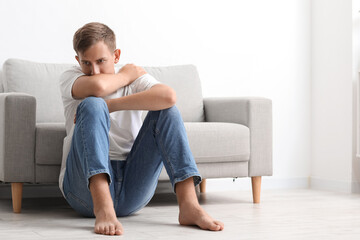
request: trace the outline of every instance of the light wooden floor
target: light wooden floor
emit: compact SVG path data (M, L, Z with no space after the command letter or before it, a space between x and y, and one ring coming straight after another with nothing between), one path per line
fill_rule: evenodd
M255 205L251 203L251 193L246 191L209 193L200 195L200 201L203 206L213 217L223 221L225 225L225 230L221 232L204 231L194 227L179 226L177 222L178 209L175 196L171 194L157 194L149 205L132 217L120 218L125 230L125 235L120 237L110 237L97 235L92 233L94 219L80 217L60 198L34 199L23 199L23 211L20 215L11 213L11 200L0 200L0 239L109 239L186 239L207 239L288 239L360 239L360 195L335 193L310 190L264 190L262 194L262 203Z

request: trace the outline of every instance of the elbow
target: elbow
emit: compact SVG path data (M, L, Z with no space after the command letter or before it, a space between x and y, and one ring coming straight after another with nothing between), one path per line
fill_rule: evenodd
M177 99L175 90L171 89L173 88L169 88L166 99L166 101L169 106L170 107L174 106L176 103L176 101Z
M105 96L105 92L106 92L105 86L99 82L98 82L93 86L92 93L93 91L93 96L98 97L103 97Z

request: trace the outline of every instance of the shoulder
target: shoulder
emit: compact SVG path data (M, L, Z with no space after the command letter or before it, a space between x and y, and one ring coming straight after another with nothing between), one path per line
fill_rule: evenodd
M128 86L135 92L139 92L147 90L157 84L160 84L160 82L154 78L154 77L147 73L138 78L132 83Z
M61 94L63 98L72 99L72 87L74 83L76 80L77 79L82 76L85 75L81 70L82 69L78 66L74 66L66 70L60 75L59 82Z
M78 66L72 66L72 67L66 70L60 75L60 80L59 78L60 83L66 82L68 81L75 80L79 77L85 75L81 70L82 69Z

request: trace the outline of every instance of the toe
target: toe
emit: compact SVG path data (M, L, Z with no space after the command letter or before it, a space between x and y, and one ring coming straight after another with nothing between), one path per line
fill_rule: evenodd
M224 228L224 223L223 223L220 221L214 221L216 224L220 226L220 230L223 230Z
M208 225L208 229L212 231L220 231L221 229L221 225L218 224L214 221L210 222L210 224Z
M104 234L109 235L110 234L110 230L108 225L107 227L106 225Z
M121 229L116 229L115 231L115 235L121 235L123 233Z
M105 231L103 226L98 226L97 231L98 234L104 234Z
M116 226L115 231L115 235L119 235L123 234L123 229L121 225L122 224L120 224Z
M209 229L213 231L219 231L220 230L220 226L214 223L212 224L211 225Z
M110 235L114 235L115 233L115 226L113 225L111 225L109 229L109 233Z

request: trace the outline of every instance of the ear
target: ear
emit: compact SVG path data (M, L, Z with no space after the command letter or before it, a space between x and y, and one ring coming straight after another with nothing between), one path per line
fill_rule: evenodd
M80 66L80 61L78 56L76 54L75 58L79 64Z
M120 49L115 49L114 52L115 57L114 62L115 64L119 62L121 51Z

